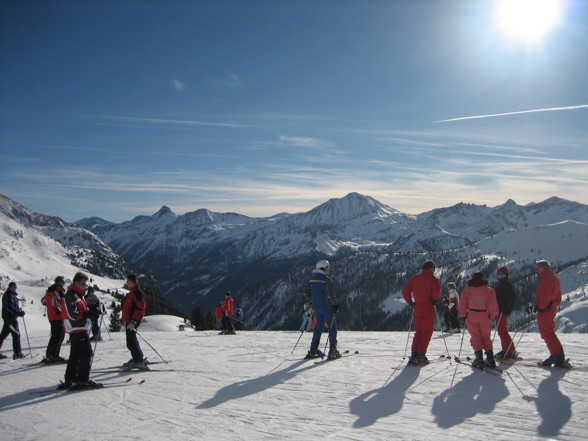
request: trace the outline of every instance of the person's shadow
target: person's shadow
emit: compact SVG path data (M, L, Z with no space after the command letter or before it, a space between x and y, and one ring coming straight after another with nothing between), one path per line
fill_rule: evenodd
M526 400L534 402L542 420L541 424L537 427L537 433L542 437L546 437L553 438L558 436L561 429L571 417L572 413L570 398L566 396L559 390L558 381L564 377L568 371L563 369L549 368L550 375L541 382L537 390L537 397L524 396Z
M214 396L198 405L197 408L210 408L218 406L226 402L255 394L285 382L289 380L300 373L317 366L314 363L302 369L295 370L300 366L306 363L306 360L300 360L281 370L275 371L269 374L259 377L237 382L224 387L218 390Z
M350 412L358 416L358 418L353 425L356 428L362 428L373 424L380 418L387 417L400 411L403 405L406 391L412 386L419 376L421 369L417 367L404 368L396 378L383 387L369 391L353 399L350 403Z
M454 386L447 389L439 395L433 401L432 414L435 415L435 421L438 426L442 428L449 428L462 423L467 419L471 418L479 413L486 414L491 413L499 402L506 398L509 394L504 379L499 376L492 378L487 374L480 372L473 372Z

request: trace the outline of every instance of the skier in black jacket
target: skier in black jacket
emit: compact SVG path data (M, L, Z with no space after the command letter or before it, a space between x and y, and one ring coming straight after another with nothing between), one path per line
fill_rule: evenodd
M496 328L501 341L502 350L495 355L495 358L500 360L516 358L516 352L514 343L507 329L507 320L511 313L514 306L516 295L512 286L509 280L509 270L505 265L497 270L498 283L495 287L496 296L499 309L499 318L496 324Z
M4 323L0 336L0 348L8 335L11 334L13 339L13 358L16 359L25 357L21 350L20 335L17 317L24 317L25 313L20 307L17 297L17 284L14 282L10 282L8 288L5 292L2 298L2 316ZM0 354L0 358L5 358L7 357Z

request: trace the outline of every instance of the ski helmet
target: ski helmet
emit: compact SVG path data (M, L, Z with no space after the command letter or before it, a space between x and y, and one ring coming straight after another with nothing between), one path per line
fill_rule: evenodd
M330 263L326 260L321 260L319 261L318 261L315 267L316 269L325 270L326 268L330 268Z

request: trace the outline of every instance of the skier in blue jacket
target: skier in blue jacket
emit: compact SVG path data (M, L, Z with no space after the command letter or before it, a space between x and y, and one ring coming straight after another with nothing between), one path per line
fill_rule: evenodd
M313 358L324 357L324 354L318 349L325 322L329 325L329 337L330 347L328 355L328 359L335 359L342 356L337 349L337 330L336 321L334 318L339 308L333 287L332 280L328 275L330 272L330 265L328 261L324 260L320 260L317 264L313 272L313 277L304 287L304 294L309 302L312 301L316 319L311 346L306 358Z

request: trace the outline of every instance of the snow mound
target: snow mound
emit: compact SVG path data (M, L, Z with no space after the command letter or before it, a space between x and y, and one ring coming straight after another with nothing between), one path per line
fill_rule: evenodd
M167 332L174 331L176 332L181 329L184 330L189 330L193 329L189 325L185 323L184 319L176 316L166 315L150 315L145 317L145 321L141 325L139 329L140 332L149 331L162 331Z

